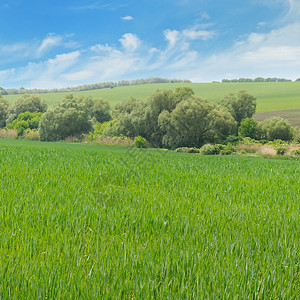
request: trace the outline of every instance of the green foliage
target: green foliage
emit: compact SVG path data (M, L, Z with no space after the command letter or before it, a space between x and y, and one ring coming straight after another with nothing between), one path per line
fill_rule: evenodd
M249 138L250 137L246 137L241 140L241 144L250 145L261 145L261 142L257 140Z
M292 151L291 152L292 155L300 155L300 148L298 149L296 149Z
M45 141L60 140L65 139L68 137L75 137L80 138L82 134L87 133L92 130L92 119L96 122L104 122L111 119L110 112L110 107L107 101L100 99L94 99L91 97L82 97L84 96L75 97L71 94L67 94L61 103L55 106L47 112L41 121L39 129L41 140ZM92 139L96 137L97 133L89 135L89 138ZM103 125L101 130L103 131L108 124Z
M198 149L194 147L190 148L186 147L180 147L178 148L177 149L176 147L175 152L184 153L200 153L200 149Z
M1 222L0 251L0 299L78 299L145 299L149 298L166 299L297 299L299 294L299 254L300 174L299 161L228 156L216 157L193 155L179 155L170 151L137 151L133 149L61 143L46 143L9 140L0 140L0 176Z
M203 145L200 149L200 154L205 155L216 155L220 153L215 146L215 145L210 144L207 144Z
M171 89L175 90L176 87L188 86L194 90L196 96L200 96L213 102L223 99L226 94L231 93L236 93L241 90L245 90L249 93L257 97L257 112L274 111L292 109L300 109L299 93L300 81L296 82L270 82L258 83L254 82L250 83L246 82L240 82L228 84L224 83L166 83L142 85L133 85L129 87L117 87L113 89L108 88L104 89L74 92L74 96L90 96L94 98L102 98L107 99L112 107L126 99L132 96L140 100L146 99L158 89ZM70 92L55 92L43 94L42 97L50 107L55 103L61 101L65 94L70 93ZM9 95L4 97L12 104L19 96L17 95ZM37 91L32 91L29 93L37 93ZM298 120L292 116L296 121ZM288 118L283 116L281 117Z
M1 128L5 127L9 109L9 104L7 100L3 98L1 94L0 95L0 128Z
M244 138L244 137L248 137L254 139L256 139L258 135L258 123L254 120L251 118L246 118L242 120L239 129L239 135Z
M297 143L300 143L300 128L298 127L293 127L293 141Z
M229 155L235 153L237 150L235 146L234 146L230 143L226 144L228 145L218 144L213 145L209 144L206 144L200 148L200 154L205 155L219 155L217 154L225 155Z
M288 121L280 117L271 117L273 118L266 119L262 124L262 129L265 133L268 140L272 141L276 139L280 139L286 141L291 141L293 138L293 131L291 126Z
M121 134L133 138L140 135L150 142L154 147L162 147L162 139L164 134L163 130L158 122L159 116L164 112L171 112L175 109L177 104L193 95L193 91L189 88L178 88L174 91L169 90L161 91L157 91L153 94L145 101L141 101L131 98L121 104L117 105L113 113L114 118L117 120L116 126L116 130L119 136Z
M40 112L23 112L25 113L20 113L17 118L11 123L7 125L7 129L16 129L17 131L18 136L22 136L25 130L29 129L31 130L36 129L34 130L38 129L39 123L42 117L42 113Z
M237 150L235 146L229 143L224 147L224 148L220 150L220 154L223 155L230 155L236 152Z
M91 116L90 118L88 106L86 102L85 103L80 99L74 98L71 94L64 99L62 103L54 107L46 112L43 116L41 120L39 125L39 129L40 139L43 141L54 141L61 140L65 139L70 136L80 138L83 133L89 133L92 129Z
M39 112L43 113L47 110L47 106L46 102L36 95L31 95L25 94L16 100L16 102L11 106L8 117L7 122L7 124L12 123L21 113L30 112L30 113Z
M276 150L276 154L279 155L284 155L288 150L288 148L286 147L277 147Z
M93 105L91 115L91 117L96 119L97 122L103 123L111 120L111 116L110 111L111 109L108 101L105 100L100 98L95 98L97 99L93 99Z
M134 138L134 143L136 148L145 148L147 147L147 143L146 139L145 139L142 137L140 136L138 136Z
M232 93L228 95L221 101L221 105L222 105L228 109L234 118L238 125L238 128L240 125L242 120L246 118L252 118L256 110L256 98L253 96L249 94L244 91L240 91L236 95Z
M113 120L102 123L98 122L94 125L94 130L87 135L87 137L89 140L93 140L104 135L105 132L115 125L116 121Z
M162 141L163 145L170 148L185 147L199 147L208 142L213 142L224 139L227 136L235 132L236 124L229 112L222 108L200 98L193 97L179 103L171 113L165 111L159 116L158 123L164 135Z

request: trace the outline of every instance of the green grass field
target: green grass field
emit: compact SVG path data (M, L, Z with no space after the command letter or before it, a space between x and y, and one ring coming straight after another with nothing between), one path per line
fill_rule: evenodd
M182 154L169 151L141 150L130 148L104 147L79 144L28 142L16 140L0 140L0 299L66 299L70 298L111 299L116 298L134 299L146 298L169 299L297 299L300 293L300 267L299 263L300 229L300 161L274 160L234 156L205 157L195 154Z
M300 82L280 82L276 83L184 83L162 84L154 84L134 86L120 87L109 89L104 89L72 93L75 95L89 95L95 97L102 97L106 99L114 106L118 103L130 97L136 97L140 99L144 99L146 98L158 89L174 89L180 86L190 86L195 92L195 94L207 99L214 101L217 101L221 99L229 93L244 90L257 97L257 111L272 111L290 109L300 109ZM48 94L39 94L50 106L56 102L60 102L66 93L50 93ZM11 102L15 101L20 95L10 95L4 97Z

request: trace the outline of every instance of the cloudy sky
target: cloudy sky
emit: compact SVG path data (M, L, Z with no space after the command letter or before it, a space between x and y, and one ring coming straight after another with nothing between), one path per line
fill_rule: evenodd
M225 78L254 77L281 77L293 79L300 78L300 0L121 0L0 0L0 86L7 88L24 86L26 88L57 88L97 82L156 77L187 79L197 82L217 81Z

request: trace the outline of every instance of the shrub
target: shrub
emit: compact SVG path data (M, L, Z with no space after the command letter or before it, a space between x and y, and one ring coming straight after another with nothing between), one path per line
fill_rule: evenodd
M199 153L200 151L201 150L194 147L192 148L188 148L188 153Z
M146 139L140 136L138 136L134 138L135 147L138 148L145 148L147 147L147 143Z
M289 122L286 120L280 117L273 117L268 119L267 119L263 122L262 127L262 128L265 132L266 133L267 139L272 141L278 139L280 139L286 141L291 141L293 138L293 131L291 126Z
M280 147L276 148L276 154L279 155L284 155L288 150L288 148L284 147Z
M23 134L23 138L27 140L38 141L39 139L39 134L37 130L35 129L26 129Z
M47 110L47 106L46 102L36 95L24 95L17 99L15 103L11 106L9 114L8 113L7 123L11 123L17 118L18 118L19 114L27 112L33 113L38 112L43 113Z
M16 129L17 131L18 136L22 136L25 130L30 129L38 129L38 126L42 116L42 112L32 112L34 113L28 112L23 112L25 113L20 113L17 118L12 123L7 125L7 129Z
M184 147L180 147L176 149L175 152L188 153L200 153L200 149L193 147L194 148Z
M300 155L300 149L295 149L297 150L294 150L290 153L293 155L298 155L296 156Z
M178 147L180 148L176 148L175 152L184 153L188 153L188 149L190 148L187 147Z
M200 152L200 154L205 155L213 155L217 154L215 148L215 146L210 144L205 144L205 145L201 147Z
M234 145L235 145L240 141L242 140L242 137L233 135L230 135L226 138L225 143L226 144L230 143Z
M257 145L261 144L260 141L258 141L254 139L248 138L250 137L246 137L242 139L241 143L247 145Z
M221 156L222 155L230 155L236 152L237 151L236 147L229 143L220 151Z
M221 153L227 146L220 144L210 145L212 144L206 144L200 149L200 153L203 155L217 155Z
M251 118L246 118L241 121L241 124L239 128L239 135L242 137L248 137L254 139L256 139L257 138L258 124L256 121Z

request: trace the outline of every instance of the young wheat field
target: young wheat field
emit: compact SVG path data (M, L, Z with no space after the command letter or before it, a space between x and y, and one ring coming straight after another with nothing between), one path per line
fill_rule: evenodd
M67 299L71 298L110 299L114 298L137 299L157 298L162 299L296 299L300 293L299 245L300 241L300 162L296 161L229 156L213 157L154 150L138 150L131 148L105 147L77 144L28 142L15 140L0 140L0 299Z

